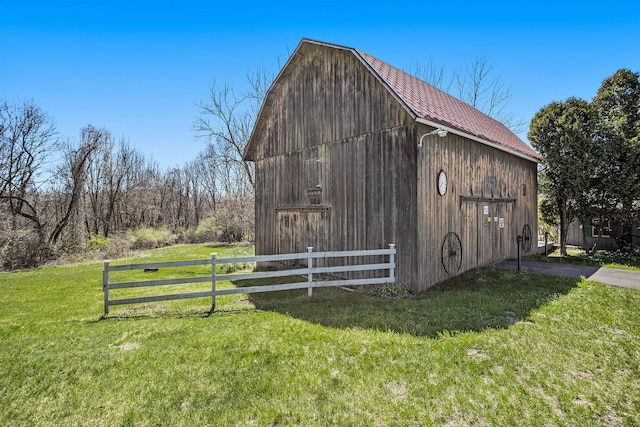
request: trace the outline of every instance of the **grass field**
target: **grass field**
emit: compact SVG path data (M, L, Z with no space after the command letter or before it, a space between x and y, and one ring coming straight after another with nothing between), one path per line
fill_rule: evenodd
M587 281L488 269L475 270L434 288L419 298L382 299L340 289L316 289L310 301L305 290L218 298L217 311L209 316L210 298L113 308L108 318L102 318L101 263L0 273L0 425L107 425L112 426L277 425L638 425L640 418L640 292ZM205 245L186 245L143 253L143 260L206 258L213 250L223 256L251 253L251 246L212 247Z
M539 261L563 263L603 267L636 270L640 270L640 249L636 248L633 252L611 251L600 250L593 254L588 254L585 250L571 248L567 250L567 256L562 256L559 249L554 250L548 257L541 255L526 256L524 259Z

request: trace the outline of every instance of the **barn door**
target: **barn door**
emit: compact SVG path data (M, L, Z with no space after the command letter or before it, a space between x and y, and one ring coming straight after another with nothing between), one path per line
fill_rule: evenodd
M498 220L496 221L494 216L493 229L493 242L492 258L491 263L496 262L504 259L506 251L506 227L510 222L510 218L507 217L508 209L504 203L495 203L495 210Z
M471 227L476 226L476 237L475 248L470 248L472 257L475 251L475 263L474 267L485 266L504 259L507 257L508 239L510 238L508 230L510 229L512 208L510 204L486 201L475 203L476 213L476 222Z
M330 210L325 208L308 209L283 209L277 211L277 249L277 253L297 253L306 252L308 247L314 247L314 252L325 251L329 248L329 230Z
M276 247L276 253L281 254L294 253L299 251L298 244L299 239L298 235L299 225L299 213L286 210L288 211L278 211L277 214Z

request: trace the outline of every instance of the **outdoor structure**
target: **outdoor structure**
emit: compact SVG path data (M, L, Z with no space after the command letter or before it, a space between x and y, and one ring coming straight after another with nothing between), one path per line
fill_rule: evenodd
M303 252L310 246L316 251L330 251L384 248L391 242L397 245L397 281L408 285L413 292L420 292L445 279L473 268L517 256L517 235L524 235L524 251L536 251L537 221L537 154L501 123L430 85L359 50L327 43L303 39L268 91L245 153L245 160L254 161L256 169L256 255Z
M633 227L624 234L620 223L605 224L604 231L598 243L598 249L609 250L618 250L619 246L614 237L624 235L624 240L633 247L640 247L640 224L633 224ZM574 222L569 225L567 236L567 244L581 247L585 247L585 236L586 238L586 249L592 248L598 239L598 228L590 224L582 225L576 222Z

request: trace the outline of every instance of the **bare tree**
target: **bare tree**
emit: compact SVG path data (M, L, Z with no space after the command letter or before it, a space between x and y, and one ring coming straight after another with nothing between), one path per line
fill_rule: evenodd
M64 163L59 167L57 177L64 181L64 192L62 193L66 203L64 213L57 222L48 238L48 243L55 244L58 240L63 231L67 226L74 211L78 206L83 193L84 186L87 179L88 171L88 166L93 153L100 148L102 141L99 134L88 131L94 129L89 127L83 130L83 139L77 148L70 144L65 151Z
M100 148L88 166L88 177L85 188L85 206L88 202L87 214L85 216L85 223L87 231L90 235L98 235L100 231L101 227L100 219L101 217L103 198L104 169L102 161L105 155L105 151L110 147L109 141L111 137L110 133L105 129L94 129L95 136L100 136L102 143ZM83 132L82 136L83 140L89 132Z
M188 217L186 222L187 228L195 228L203 218L207 203L207 198L205 169L205 165L197 157L196 160L189 162L183 167L186 184L189 190L189 197L191 201L192 211L188 212Z
M255 181L253 164L243 160L243 154L253 126L255 116L245 107L244 103L248 99L246 95L238 95L226 84L220 89L216 89L215 81L210 90L209 103L202 102L198 105L200 109L200 115L193 124L198 137L205 138L213 150L217 162L225 164L230 173L240 173L247 181L252 191L255 187Z
M43 224L39 215L34 195L42 182L38 182L39 175L45 172L43 167L48 162L59 147L55 126L52 119L42 110L31 102L25 102L21 105L11 105L5 101L0 106L0 199L7 203L11 218L11 227L14 232L18 226L18 218L21 217L31 222L41 236L43 232Z
M458 98L506 125L515 133L520 133L526 129L526 124L524 120L515 118L507 109L508 102L512 95L510 89L504 85L500 77L494 75L493 65L488 62L486 58L477 57L464 70L454 69L447 73L444 67L438 67L430 59L425 66L417 63L415 69L411 69L409 72L436 87Z
M184 183L184 177L181 169L177 167L166 170L162 180L163 184L161 190L161 210L164 224L168 225L174 230L184 227L185 223L184 218L184 214L187 203L186 189Z
M199 103L200 114L195 121L193 128L197 136L206 140L209 146L207 154L216 166L218 172L217 177L223 181L222 185L229 194L244 195L253 195L255 190L255 176L254 163L243 161L243 155L260 108L268 90L276 75L262 64L247 75L249 90L245 93L237 93L227 84L219 88L214 81L210 89L208 101Z
M0 205L11 218L9 231L0 237L4 243L3 254L3 265L11 267L22 267L33 266L52 254L63 233L78 212L87 176L87 172L93 153L99 148L101 141L93 138L84 138L76 144L68 141L63 147L57 138L53 122L40 108L29 102L19 105L10 105L5 102L0 107L1 152L0 171ZM61 153L61 162L53 169L46 168Z
M409 68L408 73L415 76L432 85L448 93L450 92L454 81L454 76L447 76L446 70L444 66L435 64L432 59L429 59L426 64L423 64L419 61L416 62L415 68Z
M199 165L203 190L207 195L206 200L208 204L208 208L212 210L216 209L218 199L222 191L219 187L220 183L218 167L215 156L215 151L212 146L208 145L204 151L200 152L196 160Z
M118 211L120 227L126 229L137 228L141 226L156 226L159 214L157 205L159 188L162 186L161 175L158 164L151 159L146 159L138 153L131 159L134 164L129 175L126 180L125 187Z
M275 79L276 74L265 66L264 63L260 63L255 70L247 74L247 81L250 88L246 95L251 104L250 107L253 118L257 118L260 109L270 87ZM278 57L278 68L280 68L280 60Z
M103 213L105 208L106 180L107 171L105 165L106 161L111 158L112 154L113 144L110 132L104 128L100 129L90 126L82 130L82 139L100 141L100 146L99 150L88 166L88 177L85 192L89 202L90 210L90 214L85 221L88 232L93 235L98 235L103 227Z
M149 165L143 155L129 145L128 141L124 138L115 141L108 130L92 128L84 133L102 141L99 151L90 164L85 191L90 213L86 220L86 227L90 234L100 234L104 237L109 237L111 231L138 225L140 214L137 210L141 203L139 201L144 198L144 193L157 181L157 175L151 179L145 164ZM152 181L147 184L146 179Z
M105 159L105 181L106 203L103 221L103 236L108 238L112 225L112 220L116 212L116 208L126 188L126 181L133 170L137 153L129 145L125 139L121 139L118 144L118 149L115 153L112 151L111 155Z
M158 226L161 222L162 215L161 206L161 190L163 186L162 173L158 164L151 159L148 159L143 171L142 181L144 184L141 190L143 192L144 202L141 212L140 222L135 226Z

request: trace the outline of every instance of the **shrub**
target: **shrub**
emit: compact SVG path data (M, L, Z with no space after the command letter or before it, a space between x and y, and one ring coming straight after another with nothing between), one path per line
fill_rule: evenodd
M42 241L35 232L15 232L8 236L2 243L0 255L2 263L2 268L6 270L11 270L35 267L40 265L52 255L52 248L42 243Z
M89 249L94 250L103 250L109 243L109 239L106 238L96 234L96 235L91 236L88 243Z
M216 269L216 273L219 274L230 274L250 268L252 265L249 263L238 263L234 264L226 264L218 265Z
M107 245L99 250L100 254L103 259L114 259L118 258L132 255L131 246L130 242L126 238L124 234L116 234L111 236L107 241Z
M254 238L254 205L253 198L226 198L219 201L216 207L207 218L201 220L198 226L195 230L188 230L183 233L183 238L185 242L193 243L218 242L234 243L244 241L252 241Z
M409 296L409 292L408 288L406 284L398 283L391 283L389 284L385 284L369 286L365 288L367 294L377 297L384 298L404 298Z
M217 240L223 242L236 242L253 240L254 236L254 202L253 198L228 198L222 200L218 205L212 216L212 229L215 231Z
M201 243L212 242L217 241L217 234L215 230L215 219L212 215L202 220L196 229L186 230L183 234L183 238L185 242L190 243Z
M178 237L172 233L168 228L164 227L154 228L142 227L137 229L127 231L126 237L131 246L132 249L152 249L167 246L175 243Z

